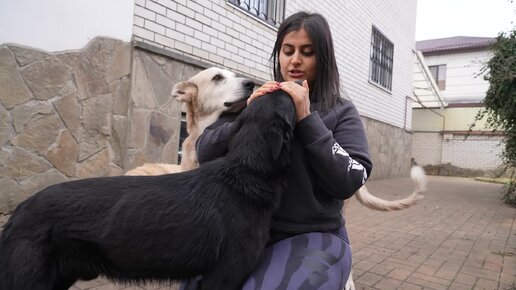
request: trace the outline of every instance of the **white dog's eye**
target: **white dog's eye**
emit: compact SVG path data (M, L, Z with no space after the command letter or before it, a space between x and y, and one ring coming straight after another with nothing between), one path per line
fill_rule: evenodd
M212 79L212 81L220 81L224 79L224 77L220 74L215 75Z

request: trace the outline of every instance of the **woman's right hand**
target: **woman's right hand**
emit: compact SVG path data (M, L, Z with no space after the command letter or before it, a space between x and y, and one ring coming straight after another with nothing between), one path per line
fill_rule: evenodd
M267 81L260 87L253 92L250 96L247 101L247 105L249 105L253 100L266 94L280 89L280 83L275 81Z

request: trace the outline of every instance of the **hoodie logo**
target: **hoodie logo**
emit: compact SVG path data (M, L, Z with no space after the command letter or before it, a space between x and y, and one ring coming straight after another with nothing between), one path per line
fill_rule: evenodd
M349 157L349 155L338 143L334 143L333 148L332 146L332 151L334 155L337 154L344 155L342 156Z
M364 184L368 178L367 173L367 172L363 166L358 162L351 158L347 152L337 143L334 143L334 144L332 148L332 152L335 156L335 154L339 154L343 156L348 157L349 161L347 171L350 172L350 170L355 170L362 171L363 175L362 176L362 184Z

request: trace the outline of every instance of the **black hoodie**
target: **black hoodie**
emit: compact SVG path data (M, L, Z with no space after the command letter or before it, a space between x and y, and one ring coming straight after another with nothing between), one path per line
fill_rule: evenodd
M366 135L359 114L350 100L343 100L325 113L314 112L296 124L295 133L292 150L292 170L288 177L288 185L280 206L273 217L272 231L279 234L283 233L288 235L309 232L334 230L342 227L344 222L341 213L344 199L351 197L365 182L372 170L372 164L369 156ZM236 114L224 114L217 121L205 129L196 144L197 156L200 164L225 155L228 149L228 136Z

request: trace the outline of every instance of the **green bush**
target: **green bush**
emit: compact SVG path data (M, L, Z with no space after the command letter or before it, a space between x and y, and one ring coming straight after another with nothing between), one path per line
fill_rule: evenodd
M489 88L486 94L484 101L485 108L480 111L476 116L476 120L483 119L486 115L487 119L487 125L497 131L504 132L504 148L502 152L502 162L509 168L516 169L516 31L513 30L507 33L500 33L492 47L494 55L488 62L483 71L486 73L484 77L489 83ZM505 202L516 205L516 175L513 170L510 179L511 180L503 189L502 195Z

